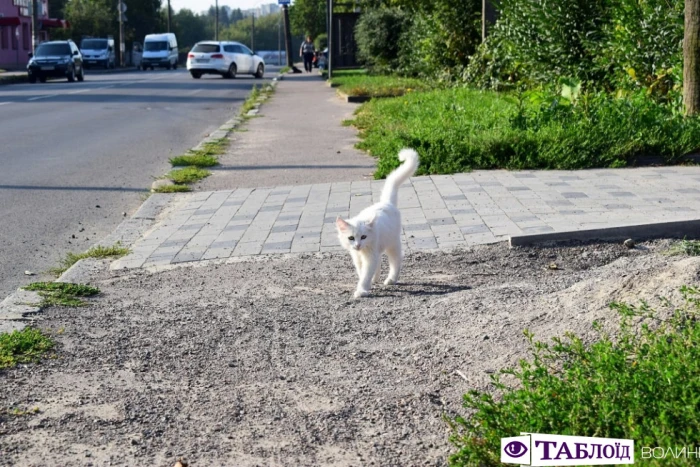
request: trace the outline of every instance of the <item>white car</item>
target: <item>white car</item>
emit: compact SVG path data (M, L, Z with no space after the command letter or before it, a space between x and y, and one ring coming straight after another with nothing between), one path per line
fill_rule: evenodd
M251 74L258 78L263 78L265 67L264 60L242 44L237 42L218 41L204 41L196 44L188 54L187 63L187 69L194 79L199 79L204 74L218 74L226 78L235 78L236 74Z

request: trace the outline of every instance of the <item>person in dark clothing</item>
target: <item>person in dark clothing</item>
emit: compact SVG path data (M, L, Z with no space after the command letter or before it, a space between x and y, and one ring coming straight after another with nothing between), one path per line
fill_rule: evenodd
M311 36L307 36L305 42L301 44L300 53L300 57L303 57L304 63L304 67L307 72L313 72L313 60L315 53L315 47L312 40Z

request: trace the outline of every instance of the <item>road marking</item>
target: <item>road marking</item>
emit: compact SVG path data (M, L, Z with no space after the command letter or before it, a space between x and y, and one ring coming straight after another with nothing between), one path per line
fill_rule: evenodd
M57 95L58 94L54 94L52 95L39 96L37 97L29 98L28 101L32 101L49 98L52 97L56 97Z
M187 94L191 95L196 94L202 91L204 89L197 89L193 91Z
M95 89L95 90L99 90L112 88L116 86L112 85L109 85L111 86L107 86L96 88Z
M80 90L74 91L67 93L70 94L76 94L81 93L88 92L92 89L84 89Z
M11 102L0 102L0 106L4 105L11 104Z

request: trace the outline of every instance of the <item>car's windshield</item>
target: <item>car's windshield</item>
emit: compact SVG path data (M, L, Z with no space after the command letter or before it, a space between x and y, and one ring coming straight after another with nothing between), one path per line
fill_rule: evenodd
M193 47L192 52L205 53L213 53L221 51L219 45L215 44L197 44Z
M107 40L93 39L88 40L83 40L81 43L81 49L94 50L100 50L107 49Z
M149 41L144 44L144 50L147 51L160 51L167 50L168 48L168 43L164 41L153 42Z
M69 44L42 44L37 47L35 52L35 56L60 56L71 55L71 50Z

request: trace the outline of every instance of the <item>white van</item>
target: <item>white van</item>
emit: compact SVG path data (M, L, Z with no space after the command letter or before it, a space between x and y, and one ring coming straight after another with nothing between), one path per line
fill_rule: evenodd
M150 34L145 36L143 47L143 54L141 60L141 68L145 71L148 67L152 70L156 67L163 67L169 69L176 69L178 62L178 48L175 34L171 33L165 33L161 34Z
M80 49L83 59L83 64L86 69L95 66L99 66L105 68L114 68L116 59L114 39L110 36L107 38L94 38L86 37L82 39Z

